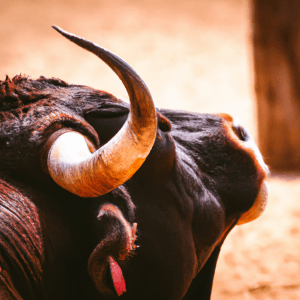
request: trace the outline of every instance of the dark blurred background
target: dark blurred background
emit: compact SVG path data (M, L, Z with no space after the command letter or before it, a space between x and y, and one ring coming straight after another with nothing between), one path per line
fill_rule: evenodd
M131 1L127 0L85 0L18 0L8 1L0 0L0 80L4 80L6 75L13 76L22 72L35 78L40 76L57 77L71 83L87 85L109 92L120 98L127 99L126 91L116 76L97 58L66 40L50 27L54 24L66 30L95 42L119 55L137 71L148 85L157 107L209 113L223 112L240 117L241 122L260 144L267 162L276 169L275 161L272 157L272 147L282 143L267 139L273 127L278 131L277 119L271 119L275 126L264 127L263 121L274 114L270 109L275 100L274 88L284 81L283 92L289 87L288 76L281 68L272 71L281 70L272 84L273 90L266 85L260 87L261 78L268 78L267 71L274 61L280 61L279 55L268 62L269 52L259 53L260 49L273 49L273 54L282 50L267 38L256 33L266 26L261 20L282 19L280 4L273 15L266 14L273 4L267 3L265 7L259 7L245 0L150 0ZM250 299L300 299L300 176L293 170L283 170L278 167L277 173L269 179L270 192L269 203L265 212L258 220L234 229L224 245L217 269L212 299ZM273 102L264 97L264 89L272 91ZM258 56L263 61L268 61L267 68L257 63ZM276 109L280 121L281 117L279 104ZM259 17L253 13L257 10L263 14ZM282 161L287 154L284 149ZM268 33L271 29L261 30Z

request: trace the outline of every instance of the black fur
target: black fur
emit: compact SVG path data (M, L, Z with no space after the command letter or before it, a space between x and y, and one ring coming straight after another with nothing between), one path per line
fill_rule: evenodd
M50 135L60 128L71 128L84 134L98 147L108 142L118 131L126 121L129 110L129 105L107 93L84 86L70 85L60 79L40 77L36 80L19 75L10 80L0 81L0 176L2 184L0 191L0 203L2 207L0 217L0 266L6 273L0 279L0 292L5 300L12 299L6 294L19 293L24 300L39 299L84 299L91 300L106 299L105 294L101 297L87 271L88 260L95 249L104 241L114 241L108 236L115 227L119 241L124 237L124 227L117 219L108 217L98 220L97 215L105 203L111 203L118 207L129 224L138 223L137 248L134 255L118 262L123 271L128 292L121 296L123 300L165 300L196 299L209 300L212 280L219 250L224 239L242 214L253 205L262 177L253 159L245 150L234 143L226 131L225 120L219 116L158 109L158 128L156 141L145 163L126 184L106 195L92 199L83 199L64 190L56 185L41 165L41 149ZM112 285L107 284L107 297L118 298ZM118 246L112 242L109 246L112 253L118 252Z

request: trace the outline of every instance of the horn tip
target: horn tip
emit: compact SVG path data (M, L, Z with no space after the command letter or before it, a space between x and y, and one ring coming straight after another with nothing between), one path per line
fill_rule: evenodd
M64 30L63 30L59 27L55 25L50 26L57 31L62 34L64 33Z

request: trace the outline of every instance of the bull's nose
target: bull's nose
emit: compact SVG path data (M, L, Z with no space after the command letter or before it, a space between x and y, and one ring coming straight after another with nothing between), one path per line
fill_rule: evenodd
M265 172L265 177L269 175L269 170L267 166L264 162L263 158L256 144L250 134L245 130L243 126L240 125L240 120L237 116L236 118L232 118L231 124L227 124L229 130L229 134L233 134L239 139L238 144L245 150L253 155L255 159L263 170L264 174Z
M233 122L234 120L234 119L231 115L223 113L218 113L217 116L218 116L229 122Z
M233 124L232 128L237 137L242 141L245 142L249 140L249 135L247 131L241 126L240 127L240 122L239 118L234 118L233 122L231 123Z
M235 134L239 139L240 140L244 142L248 141L249 137L249 135L245 129L240 125L240 118L238 117L234 117L234 119L231 115L223 113L216 114L226 121L230 123L230 127L231 127Z

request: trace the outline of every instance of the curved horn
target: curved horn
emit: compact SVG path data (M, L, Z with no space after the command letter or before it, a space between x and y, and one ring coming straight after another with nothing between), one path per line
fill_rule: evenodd
M114 189L129 179L139 168L145 160L149 153L154 143L156 136L156 112L151 95L147 87L143 81L131 67L120 58L107 50L93 43L69 33L53 25L53 28L71 41L96 55L101 59L116 73L123 83L129 95L130 101L130 112L127 121L116 135L104 146L93 153L90 152L91 146L86 144L86 140L81 134L73 132L68 132L63 134L56 139L49 151L47 161L49 173L55 182L67 190L82 197L95 197L106 193Z

